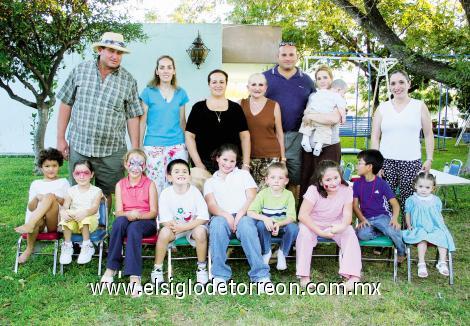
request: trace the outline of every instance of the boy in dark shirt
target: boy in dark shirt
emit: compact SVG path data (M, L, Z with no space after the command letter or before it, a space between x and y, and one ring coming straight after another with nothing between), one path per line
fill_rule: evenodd
M396 246L398 254L398 262L400 263L404 260L405 254L405 246L402 239L398 218L400 207L395 195L386 181L376 175L382 168L384 159L379 150L362 150L358 155L357 171L361 178L353 183L353 211L360 221L357 227L357 235L360 240L371 240L383 234L389 237ZM388 203L392 208L392 213L390 213Z

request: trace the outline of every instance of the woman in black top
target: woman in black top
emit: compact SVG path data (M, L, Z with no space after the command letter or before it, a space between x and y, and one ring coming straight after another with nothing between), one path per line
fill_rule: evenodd
M214 173L218 168L212 158L213 152L223 144L230 143L237 145L241 150L243 162L242 168L248 170L250 165L250 137L245 116L240 105L225 98L225 94L228 78L227 73L218 69L209 73L208 78L208 82L211 94L207 99L196 103L193 106L187 122L185 134L185 140L188 151L193 162L196 167L202 168Z

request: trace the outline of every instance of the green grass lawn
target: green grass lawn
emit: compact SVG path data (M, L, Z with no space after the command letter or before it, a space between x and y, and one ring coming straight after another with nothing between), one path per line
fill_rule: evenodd
M435 268L428 263L429 279L418 279L416 275L416 264L413 265L413 283L407 284L405 263L399 267L398 284L392 282L392 266L381 262L363 262L364 282L381 282L380 296L198 296L188 296L183 299L173 297L147 296L137 299L124 296L92 296L87 283L100 280L96 273L97 260L80 267L74 262L67 267L64 275L52 276L52 256L36 256L25 265L20 267L18 275L13 273L17 236L13 229L24 221L24 214L30 182L37 177L32 175L32 158L0 158L0 324L108 324L187 324L192 321L195 325L220 323L241 324L305 324L309 322L335 324L470 324L468 297L470 280L469 263L470 250L465 245L465 239L470 231L468 220L470 187L458 187L459 203L449 202L456 210L443 213L448 226L455 239L457 250L454 256L455 286L448 286L448 279L439 275ZM332 258L313 258L313 282L339 282L337 260ZM468 147L464 146L454 147L450 140L447 144L447 151L435 152L433 168L440 169L453 158L466 159ZM189 278L195 278L195 261L175 261L174 266L175 281L183 281ZM287 271L278 272L272 264L272 281L277 282L295 282L295 261L289 260ZM231 261L235 281L248 282L246 261ZM143 281L148 282L153 262L145 259ZM322 245L317 251L334 253L334 246ZM355 156L345 156L345 161L355 161ZM370 249L364 249L362 255L371 256ZM427 258L434 258L435 251L431 249ZM352 147L350 140L343 143L343 147ZM66 167L62 167L61 174L65 176ZM188 250L180 250L179 254Z

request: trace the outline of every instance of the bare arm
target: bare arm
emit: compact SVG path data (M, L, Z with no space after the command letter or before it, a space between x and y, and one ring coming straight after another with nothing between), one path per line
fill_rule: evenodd
M280 146L281 158L282 159L286 158L285 157L285 152L284 135L282 125L282 121L280 108L278 103L277 102L274 109L275 127L276 137L278 140Z
M245 216L250 205L255 198L256 196L256 188L249 188L245 190L246 198L246 200L244 204L241 208L237 213L237 218L239 215L241 219L242 216Z
M423 103L421 110L421 122L425 141L426 153L427 158L423 165L422 169L425 171L429 171L431 167L433 158L434 144L434 137L432 127L432 123L429 111L426 105Z
M398 230L400 230L400 224L398 223L398 219L400 211L400 206L398 200L395 198L391 198L389 201L390 204L392 208L392 217L390 223L390 224Z
M192 230L198 226L201 225L207 224L209 222L206 220L199 219L195 219L191 221L190 222L182 224L178 224L178 225L180 232L184 232L187 231Z
M374 149L379 150L379 144L381 133L381 128L382 118L381 113L377 110L374 115L372 122L371 139L371 149Z
M202 162L197 150L196 140L196 136L195 134L188 131L185 131L185 141L188 152L190 156L196 167L204 169L206 169L206 168Z
M127 124L128 132L132 148L139 148L139 144L140 138L139 134L140 124L140 116L136 116L138 117L134 117L127 120Z
M251 146L250 135L249 131L243 131L239 133L240 141L241 141L242 157L244 167L247 166L249 167L250 163Z
M69 209L71 204L71 200L72 201L70 196L66 195L64 199L64 201L63 205L62 205L64 209Z
M186 127L186 120L185 105L181 105L183 106L180 106L180 125L182 130L185 131Z
M149 190L149 200L150 208L149 212L142 213L139 217L138 219L143 219L141 220L149 219L153 219L157 217L158 207L158 197L156 187L154 182L151 182Z
M146 130L147 122L147 118L148 106L143 102L141 102L141 105L144 111L144 113L143 115L139 117L139 123L140 127L139 136L139 147L143 147L143 143L144 137Z
M354 198L353 201L353 209L354 213L358 219L359 219L361 223L363 223L367 222L367 220L363 214L362 211L359 206L359 200L358 198ZM357 226L360 227L360 225Z
M411 218L410 213L406 213L406 221L407 229L411 230L412 229Z
M114 214L116 217L121 216L126 216L124 211L123 210L122 199L121 194L121 190L119 184L116 184L115 189L115 210Z
M59 107L59 111L57 125L57 149L63 154L64 158L68 159L69 151L69 146L66 140L65 136L67 127L70 119L72 107L62 102Z
M342 221L340 227L335 233L340 233L344 231L352 222L352 213L353 209L352 208L353 204L351 203L347 203L349 204L344 204L343 209L343 216Z

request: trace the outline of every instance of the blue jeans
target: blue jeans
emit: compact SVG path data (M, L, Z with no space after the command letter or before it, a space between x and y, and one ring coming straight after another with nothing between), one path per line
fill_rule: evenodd
M405 256L405 246L402 237L401 231L396 229L390 225L390 216L384 214L378 216L372 217L367 219L370 225L356 230L359 240L371 240L381 235L385 235L389 237L395 245L399 256Z
M241 245L250 265L250 270L248 274L252 282L256 282L264 278L270 278L269 266L264 264L261 253L261 249L258 237L256 225L254 220L247 216L242 217L237 226L237 230L235 234L230 230L227 220L223 217L219 216L214 216L211 220L209 227L209 231L210 235L209 240L210 252L212 260L212 271L213 277L221 278L227 281L231 278L232 274L231 268L226 264L227 256L227 250L230 239L237 238L241 241Z
M275 238L282 238L280 248L285 256L287 256L293 244L297 237L299 230L297 223L290 223L279 228L278 236L275 236ZM256 224L261 245L261 251L263 255L268 253L271 249L271 238L273 237L271 232L267 230L263 221L257 220Z

